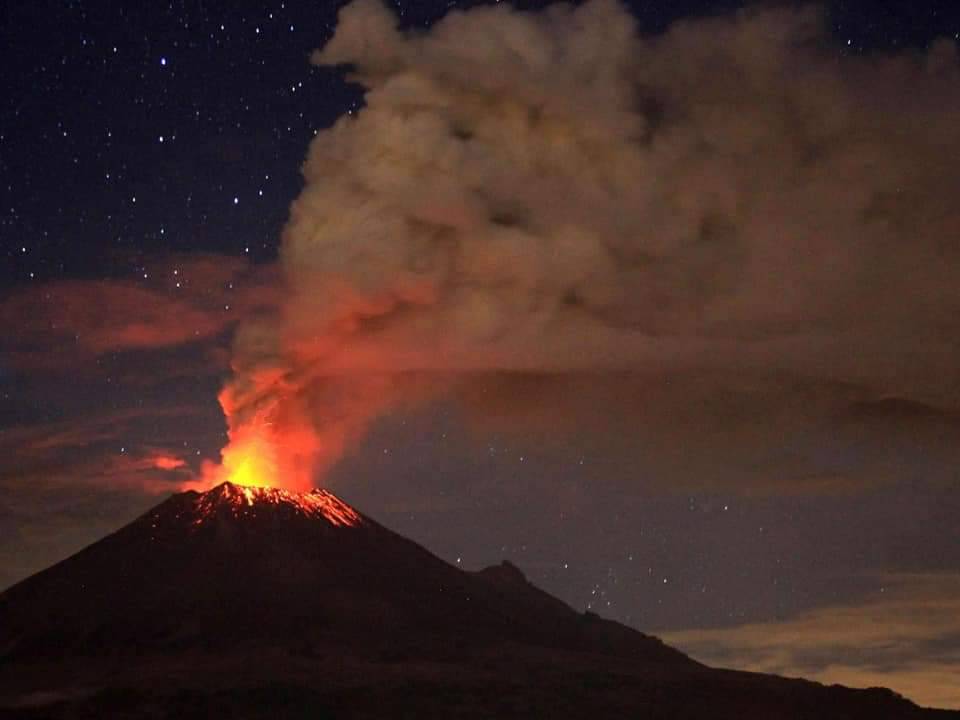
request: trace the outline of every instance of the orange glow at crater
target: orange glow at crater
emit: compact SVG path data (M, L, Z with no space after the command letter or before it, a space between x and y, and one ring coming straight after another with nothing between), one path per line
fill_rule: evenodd
M290 411L291 403L267 403L250 412L238 413L231 388L227 387L221 392L219 399L228 423L228 442L221 452L221 464L205 463L200 483L190 483L189 489L207 490L226 481L241 486L264 488L279 488L302 493L313 488L313 476L320 443L310 423Z
M242 436L231 440L222 453L222 462L221 471L223 480L239 485L254 487L278 487L280 483L277 471L276 449L266 438L255 432L235 433Z
M244 486L278 488L294 492L304 492L313 488L318 477L330 469L351 445L363 436L371 420L396 400L390 379L382 376L292 374L279 369L261 368L255 371L248 369L224 387L218 397L228 428L228 442L221 452L221 464L206 463L199 480L182 485L183 489L207 491L225 481Z
M304 465L302 456L296 449L297 437L295 433L278 434L268 424L248 424L230 431L228 443L221 452L222 460L220 465L208 464L204 469L204 480L202 484L204 490L226 481L241 486L263 488L282 488L298 492L308 490L313 486L309 463Z

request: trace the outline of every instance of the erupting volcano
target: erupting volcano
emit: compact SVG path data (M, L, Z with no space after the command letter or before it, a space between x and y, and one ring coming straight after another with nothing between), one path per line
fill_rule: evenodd
M116 533L0 594L0 706L7 717L34 718L103 716L200 718L223 712L232 717L267 717L294 711L312 717L384 717L402 711L417 717L487 717L491 716L729 718L811 717L852 719L954 717L958 714L927 712L886 690L854 690L774 677L706 668L649 636L589 613L580 613L530 584L509 562L477 572L464 572L375 522L326 490L303 492L223 483L204 493L178 493Z

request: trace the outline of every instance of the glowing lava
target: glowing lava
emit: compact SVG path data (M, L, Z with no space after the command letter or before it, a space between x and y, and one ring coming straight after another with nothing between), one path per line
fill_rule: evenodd
M183 488L205 490L224 482L251 487L282 488L297 492L306 492L314 486L314 476L321 445L312 423L298 403L296 396L277 390L280 380L269 375L258 390L267 399L260 402L251 402L249 407L240 409L235 388L229 385L222 390L218 398L227 422L227 445L221 452L221 465L210 463L204 466L201 481Z
M280 484L277 471L276 449L266 438L254 433L245 433L242 437L235 439L231 438L231 442L222 452L223 461L220 471L224 480L233 484L251 487L276 487Z
M224 512L237 518L257 515L261 511L285 509L309 518L322 519L337 527L351 527L363 524L363 518L354 509L327 490L315 489L308 492L294 492L278 488L241 486L228 482L198 496L194 506L195 518L193 525L200 526Z
M231 431L228 445L222 449L222 464L205 463L201 481L184 488L205 491L223 482L227 482L242 486L265 488L277 487L282 484L278 468L277 455L278 449L266 433L257 432L257 428L249 427L239 431Z
M292 418L286 405L270 402L256 408L253 412L238 413L233 391L228 386L220 394L219 399L228 423L228 442L221 452L222 460L220 465L209 463L204 466L201 481L183 488L205 490L225 482L247 487L282 488L297 492L306 492L314 486L315 460L319 450L318 440L311 423L296 414Z

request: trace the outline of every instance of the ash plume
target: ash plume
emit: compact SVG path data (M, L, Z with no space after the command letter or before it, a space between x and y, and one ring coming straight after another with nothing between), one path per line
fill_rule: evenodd
M221 398L234 436L252 424L267 428L279 447L296 435L297 463L308 476L335 461L377 416L398 405L448 395L487 419L507 423L543 408L549 426L592 395L630 414L644 414L643 394L611 391L632 377L676 390L677 404L686 402L684 375L696 375L698 398L705 384L761 386L787 377L869 398L895 396L954 407L958 399L960 217L955 205L960 179L960 81L955 45L943 40L924 54L845 58L829 47L818 11L771 8L677 23L661 36L642 37L625 8L610 0L524 13L500 6L452 12L428 31L400 31L393 13L373 0L357 0L342 9L335 36L311 58L316 65L349 66L349 77L366 87L366 106L315 137L304 166L305 188L292 207L281 248L285 293L276 313L245 324L236 335L232 377Z

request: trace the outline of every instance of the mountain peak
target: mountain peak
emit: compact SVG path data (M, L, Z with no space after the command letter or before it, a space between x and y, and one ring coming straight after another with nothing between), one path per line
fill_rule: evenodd
M225 482L207 491L196 495L193 501L193 524L199 526L225 514L236 518L253 517L264 511L284 511L309 518L322 519L337 527L350 527L364 524L364 518L353 508L328 490L318 488L305 492L296 492L274 487L256 487Z

